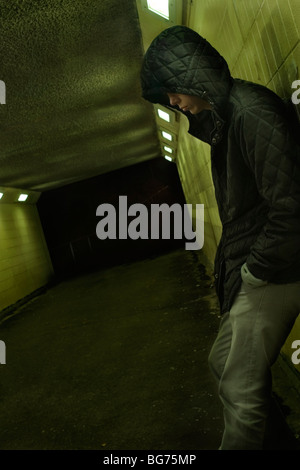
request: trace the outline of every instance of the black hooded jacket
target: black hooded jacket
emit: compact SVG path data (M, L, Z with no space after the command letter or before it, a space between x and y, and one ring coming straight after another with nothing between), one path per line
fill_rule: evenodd
M230 309L241 284L241 266L246 262L251 273L259 279L274 283L288 283L300 280L300 145L298 124L294 109L266 87L242 80L232 78L226 62L211 45L194 31L184 26L174 26L162 32L152 43L145 55L141 75L143 97L150 102L169 106L167 92L200 96L211 104L213 110L204 110L196 115L185 112L189 122L189 134L211 145L211 166L216 198L223 229L215 260L216 285L222 313Z

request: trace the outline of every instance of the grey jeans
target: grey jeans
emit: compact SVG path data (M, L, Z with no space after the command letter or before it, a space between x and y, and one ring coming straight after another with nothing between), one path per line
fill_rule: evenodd
M218 335L209 356L209 364L219 388L219 395L224 407L224 419L225 427L220 450L241 449L262 449L263 445L266 421L268 414L272 389L271 368L277 357L300 311L300 282L282 285L270 284L258 287L249 287L244 281L230 311L222 316Z

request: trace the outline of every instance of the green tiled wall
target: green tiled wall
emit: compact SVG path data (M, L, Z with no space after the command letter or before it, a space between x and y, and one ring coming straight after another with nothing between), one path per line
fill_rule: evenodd
M1 233L0 244L0 311L12 305L41 287L47 284L52 278L53 274L53 270L46 243L44 237L36 205L32 204L5 204L1 203L0 220Z
M233 77L245 79L265 85L284 98L290 97L293 91L291 85L293 81L300 78L300 17L300 0L197 0L190 3L187 25L206 38L224 57L227 61ZM181 115L177 164L187 202L195 204L202 202L205 206L205 236L203 252L207 260L208 266L212 268L215 252L221 233L221 227L216 204L210 170L210 150L208 146L187 134L187 119ZM291 344L292 340L300 338L300 320L299 318L283 350L288 357L292 355Z

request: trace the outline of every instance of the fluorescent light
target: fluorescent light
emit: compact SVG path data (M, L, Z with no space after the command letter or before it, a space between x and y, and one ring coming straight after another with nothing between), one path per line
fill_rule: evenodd
M18 201L22 202L27 200L28 196L27 194L20 194L19 199L18 197Z
M0 199L3 197L4 193L0 192Z
M164 150L167 152L171 153L172 154L173 153L173 149L167 146L164 146Z
M169 161L173 161L171 157L167 155L166 154L164 158Z
M172 135L167 132L163 131L162 132L162 136L166 139L170 141L171 141L173 140Z
M170 122L170 114L160 109L158 109L158 116L162 119L168 122Z
M164 18L169 20L169 0L147 0L148 9L153 12L163 17Z

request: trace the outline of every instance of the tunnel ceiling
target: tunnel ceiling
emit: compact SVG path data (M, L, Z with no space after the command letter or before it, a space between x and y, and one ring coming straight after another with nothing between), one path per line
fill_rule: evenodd
M14 0L0 3L0 79L6 84L6 104L0 105L0 186L13 187L43 191L101 174L159 156L160 150L152 106L141 98L139 75L143 53L141 33L135 0Z

